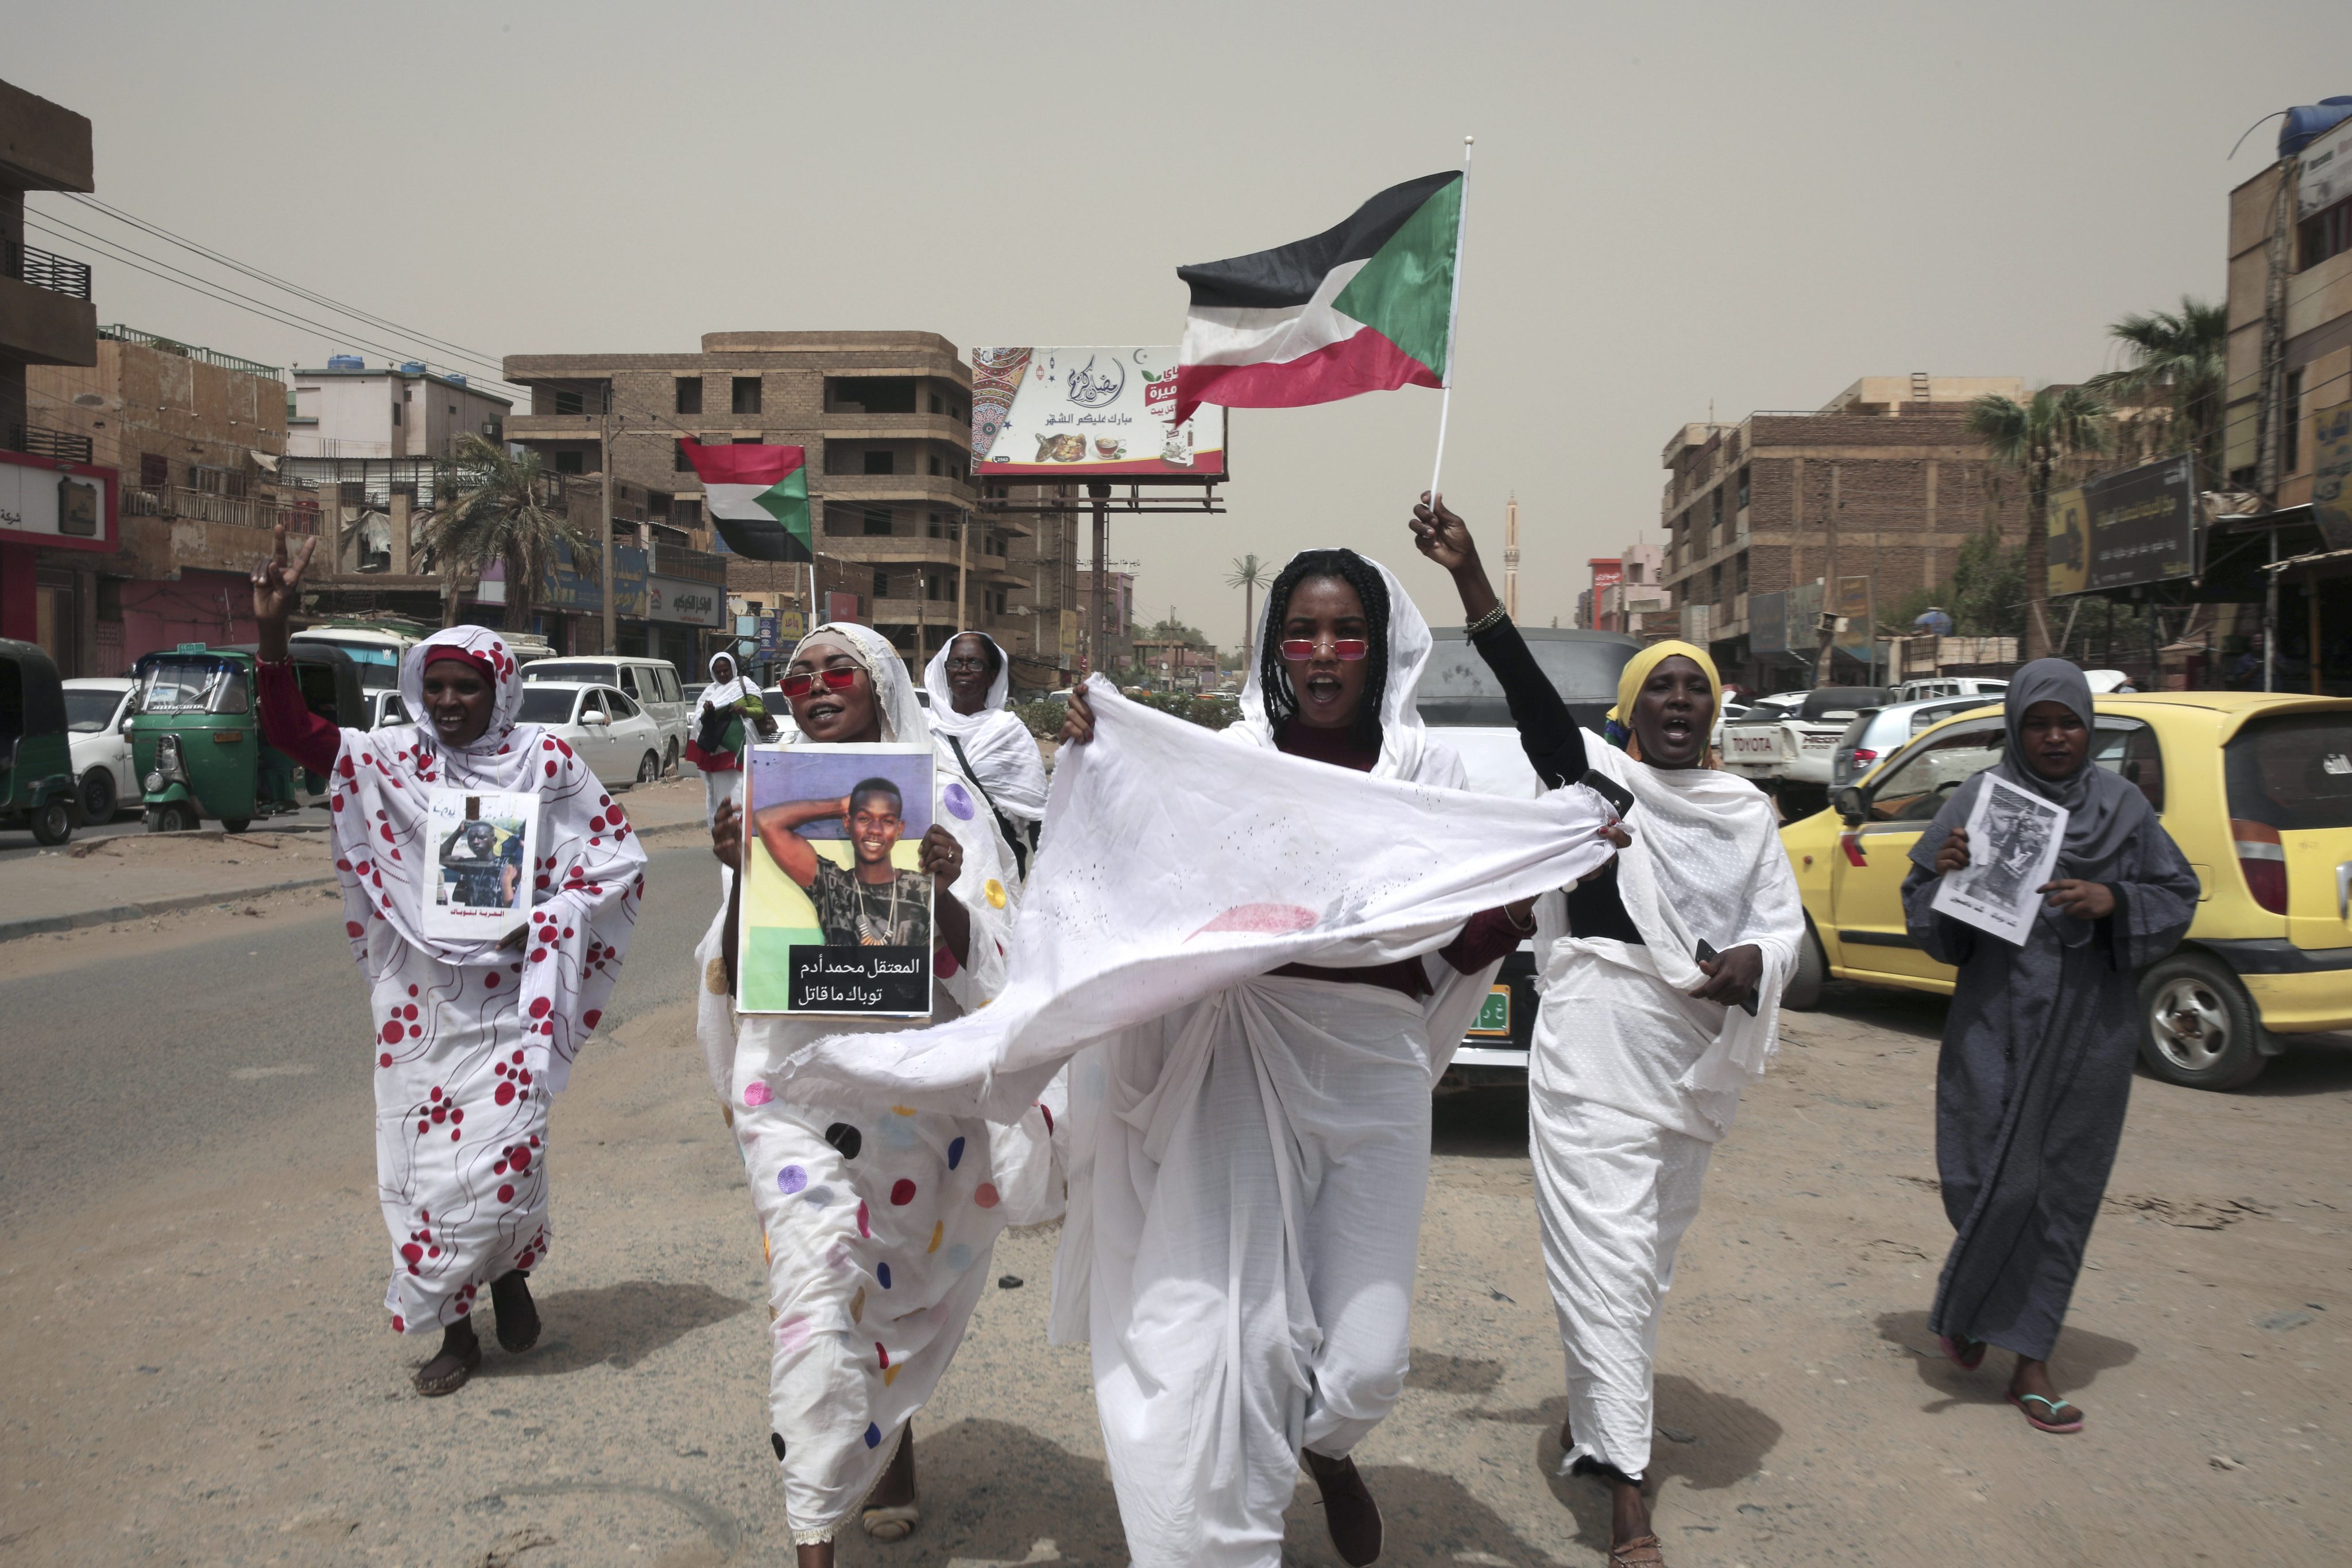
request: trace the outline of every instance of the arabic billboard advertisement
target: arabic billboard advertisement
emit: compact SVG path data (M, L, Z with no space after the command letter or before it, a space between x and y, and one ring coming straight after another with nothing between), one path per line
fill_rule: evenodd
M646 582L646 618L653 621L716 629L724 625L724 590L710 584L649 574Z
M2189 578L2197 572L2196 504L2193 458L2183 455L2089 481L2082 486L2087 527L2087 559L2084 591L2091 591Z
M36 545L45 549L116 549L118 473L112 468L0 451L0 542Z
M1158 477L1207 481L1225 478L1224 409L1202 404L1182 426L1173 424L1178 350L1174 346L985 347L973 350L972 447L974 473L989 482Z

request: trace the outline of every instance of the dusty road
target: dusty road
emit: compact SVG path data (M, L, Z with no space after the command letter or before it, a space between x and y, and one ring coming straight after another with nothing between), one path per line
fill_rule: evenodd
M626 978L553 1118L556 1251L535 1279L549 1332L527 1358L499 1354L458 1397L427 1403L407 1390L412 1355L380 1312L385 1244L373 1197L366 1009L331 900L311 894L0 947L0 1561L48 1563L707 1564L790 1561L767 1439L757 1231L689 1034L689 951L716 886L701 851L662 846ZM1717 1155L1662 1341L1658 1522L1676 1568L1824 1563L2339 1563L2352 1559L2346 1390L2352 1365L2352 1041L2301 1047L2245 1095L2204 1096L2144 1081L2056 1370L2091 1415L2080 1437L2038 1437L2000 1399L2004 1357L1967 1376L1936 1358L1923 1314L1946 1237L1929 1147L1936 1003L1858 991L1793 1022L1786 1052ZM1559 1361L1537 1246L1519 1098L1490 1091L1442 1105L1406 1400L1360 1456L1388 1515L1391 1563L1597 1564L1607 1542L1603 1493L1590 1480L1557 1480ZM1124 1561L1080 1350L1042 1343L1053 1235L1009 1236L992 1270L1025 1282L992 1291L919 1436L927 1522L900 1547L846 1546L845 1562L921 1568ZM1304 1483L1289 1536L1298 1563L1334 1563Z

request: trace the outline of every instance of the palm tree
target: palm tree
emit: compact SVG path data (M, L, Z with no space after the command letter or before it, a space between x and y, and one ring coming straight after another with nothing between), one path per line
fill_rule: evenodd
M2184 296L2179 313L2160 310L2128 315L2110 325L2110 336L2125 344L2129 365L2094 378L2087 385L2095 390L2142 400L2160 392L2169 402L2173 418L2185 431L2184 444L2198 458L2200 489L2219 484L2222 456L2220 447L2228 329L2226 307Z
M540 590L559 557L559 545L570 548L575 568L584 574L599 570L601 543L591 533L573 525L566 515L542 505L541 466L535 452L517 452L476 434L466 435L454 454L436 463L436 507L423 531L424 552L445 583L445 624L455 623L460 574L496 559L503 562L505 581L504 626L517 633L530 631Z
M1244 625L1242 644L1244 662L1247 662L1255 637L1255 592L1269 584L1272 577L1270 568L1253 552L1233 560L1226 580L1228 586L1242 588L1245 594Z
M2107 451L2113 442L2109 406L2096 394L2079 386L2059 390L2044 387L2022 405L2002 394L1983 395L1969 405L1966 423L1968 431L1981 440L1994 466L2024 475L2029 487L2025 539L2026 658L2038 658L2048 651L2047 500L2053 475L2061 464L2079 455Z

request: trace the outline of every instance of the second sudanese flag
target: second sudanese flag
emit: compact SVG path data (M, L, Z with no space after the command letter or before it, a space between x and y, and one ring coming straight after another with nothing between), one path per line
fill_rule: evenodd
M728 549L750 559L791 561L814 559L804 448L798 445L743 444L708 444L687 436L677 444L703 482L706 505Z

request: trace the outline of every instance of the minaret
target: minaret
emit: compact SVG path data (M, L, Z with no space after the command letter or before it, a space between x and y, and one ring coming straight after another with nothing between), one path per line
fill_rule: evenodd
M1505 608L1507 615L1516 622L1518 614L1517 590L1519 551L1518 545L1518 517L1515 492L1511 492L1507 506L1507 525L1505 556L1506 580L1505 587Z

